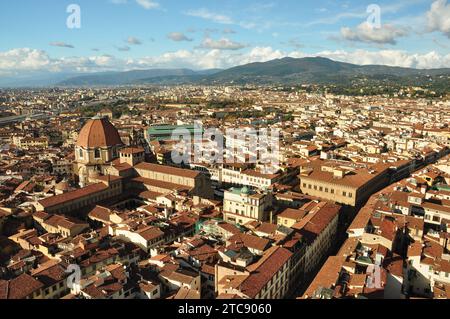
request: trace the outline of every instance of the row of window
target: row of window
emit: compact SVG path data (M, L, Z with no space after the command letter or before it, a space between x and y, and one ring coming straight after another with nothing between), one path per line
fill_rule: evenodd
M45 289L44 291L45 295L49 295L51 293L49 292L53 292L57 290L57 289L61 289L64 285L64 282L59 282L59 283Z
M59 209L62 213L66 212L70 212L76 209L80 209L89 205L91 205L105 199L108 199L112 196L108 193L103 193L96 196L68 205ZM114 184L113 183L112 188L116 188L120 185L118 184Z
M101 150L99 149L95 149L94 152L94 158L96 159L100 159L101 157ZM83 149L79 149L79 156L80 158L84 158L84 153ZM114 148L113 150L113 157L115 157L117 156L117 152Z
M325 187L315 185L304 183L303 184L303 188L313 189L317 191L333 194L335 194L335 192L338 196L338 192L333 189ZM351 198L353 197L353 193L351 192L342 191L342 196Z
M223 173L224 176L233 177L237 179L243 180L246 176L247 177L246 180L254 184L261 185L270 185L270 180L247 176L240 173L232 173L225 171Z
M427 214L424 217L425 220L432 220L434 222L440 222L440 217L436 215L431 218L431 216Z

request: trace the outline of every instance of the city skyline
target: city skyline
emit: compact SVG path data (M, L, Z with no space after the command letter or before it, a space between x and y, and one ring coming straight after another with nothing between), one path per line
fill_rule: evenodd
M237 1L218 2L202 1L185 2L164 0L140 0L58 1L57 5L48 0L38 2L21 0L13 3L0 3L2 15L0 27L10 32L3 32L0 47L0 77L12 77L38 73L76 73L161 68L222 69L253 62L263 62L288 56L293 57L321 56L344 62L359 64L379 64L417 68L439 68L450 67L449 41L450 35L450 5L446 0L382 1L347 1L336 4L330 1L247 1L243 4ZM67 21L72 13L66 11L72 3L80 8L80 27L68 28ZM380 25L371 26L369 21L377 21L376 8L380 9Z
M360 1L304 0L190 1L172 0L21 0L0 2L0 145L0 300L61 300L94 303L98 300L145 300L168 315L204 317L263 315L270 318L282 310L307 306L306 300L407 300L406 310L418 299L450 299L450 0L368 0ZM358 306L344 302L347 312Z

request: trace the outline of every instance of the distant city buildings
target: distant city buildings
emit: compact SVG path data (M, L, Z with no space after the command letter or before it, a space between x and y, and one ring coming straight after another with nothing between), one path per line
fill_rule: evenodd
M449 103L446 98L425 99L408 97L403 91L395 95L347 96L322 93L330 88L311 86L209 86L181 85L152 87L5 90L0 93L0 106L5 115L0 124L0 299L199 299L342 298L391 299L424 298L448 299L450 290L450 161ZM225 139L227 145L239 146L232 151L237 161L209 162L204 152L220 152L229 160L227 150L205 145L208 139L202 135L201 156L185 164L172 160L177 141L173 135L180 128L191 137L200 121L203 132L213 127L225 133L228 128L278 130L280 134L276 165L250 160L262 146L250 147L237 138ZM70 269L79 269L79 280L72 282Z

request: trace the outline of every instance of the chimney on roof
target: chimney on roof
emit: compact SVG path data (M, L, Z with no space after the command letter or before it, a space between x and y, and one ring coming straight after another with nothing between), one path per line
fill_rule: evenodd
M346 172L342 169L336 169L334 170L333 171L333 178L338 179L342 179L344 177L345 173Z
M422 185L420 190L421 194L426 194L427 190L427 186L428 185L424 184Z

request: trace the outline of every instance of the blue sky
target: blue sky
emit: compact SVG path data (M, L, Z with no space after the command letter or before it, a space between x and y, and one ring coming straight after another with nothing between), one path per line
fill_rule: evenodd
M434 67L450 67L450 4L445 0L374 0L368 1L292 0L121 0L16 0L0 2L0 76L36 71L49 72L84 72L159 67L187 67L195 69L223 68L255 61L265 61L286 56L300 57L320 55L338 60L360 64L376 63L423 68ZM81 29L70 29L65 25L69 15L66 11L69 4L78 4L81 10ZM380 9L381 25L374 27L367 22L369 15L366 11L370 4L376 4Z

